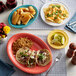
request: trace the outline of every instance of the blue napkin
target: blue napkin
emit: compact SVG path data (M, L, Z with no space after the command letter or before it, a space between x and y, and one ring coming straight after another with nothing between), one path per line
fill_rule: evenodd
M11 76L15 71L13 68L13 66L7 63L4 63L4 62L0 60L0 76Z
M73 28L74 25L76 25L76 23L72 25L68 25L71 23L76 21L76 12L68 23L64 28L67 30L73 32L71 33L76 33L76 26Z

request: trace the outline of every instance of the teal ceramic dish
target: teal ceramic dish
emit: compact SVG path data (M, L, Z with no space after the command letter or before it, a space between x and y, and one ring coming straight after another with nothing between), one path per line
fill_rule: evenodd
M38 11L36 7L32 5L24 5L20 6L14 9L10 14L8 18L8 22L10 26L17 28L23 28L29 26L31 24L37 19L38 15ZM15 11L20 8L27 7L28 7L31 6L36 10L36 14L34 15L34 19L33 17L26 25L21 24L19 25L13 25L12 22L12 16Z

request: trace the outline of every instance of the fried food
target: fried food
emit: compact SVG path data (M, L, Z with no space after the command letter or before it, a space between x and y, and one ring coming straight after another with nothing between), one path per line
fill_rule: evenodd
M17 9L17 13L20 15L24 14L23 13L23 10L21 9Z
M34 18L34 16L36 13L35 9L31 6L30 6L26 8L20 8L16 10L13 14L12 19L12 24L17 25L15 24L19 25L22 24L26 25L29 21L30 19Z
M18 25L22 24L21 23L21 18L20 16L17 22Z
M14 24L14 25L18 22L20 15L16 12L14 12L12 19L12 24Z
M36 13L35 9L31 6L28 7L31 14L33 15L37 14Z
M24 12L26 13L23 13L21 18L22 24L27 24L31 18L32 18L30 13L28 12Z
M29 12L29 9L27 8L19 8L23 10L23 12Z
M59 23L63 22L67 17L68 19L69 14L68 11L63 5L59 4L50 4L48 7L43 9L45 17L46 20L50 22L57 23L61 24Z

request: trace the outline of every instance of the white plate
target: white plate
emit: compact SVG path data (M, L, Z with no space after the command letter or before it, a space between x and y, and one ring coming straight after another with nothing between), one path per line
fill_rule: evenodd
M64 3L60 2L58 2L50 1L50 2L43 5L40 12L41 17L43 21L49 25L54 26L58 26L65 25L70 19L70 12L68 8ZM69 17L67 18L61 23L60 24L51 22L46 21L43 9L48 7L50 4L59 4L64 5L64 7L69 13Z

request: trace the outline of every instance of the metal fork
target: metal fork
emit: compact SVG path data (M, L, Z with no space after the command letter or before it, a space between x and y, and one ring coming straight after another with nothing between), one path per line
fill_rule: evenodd
M48 74L55 64L61 59L62 53L59 53L57 57L55 59L53 64L47 72L45 76L48 76Z

